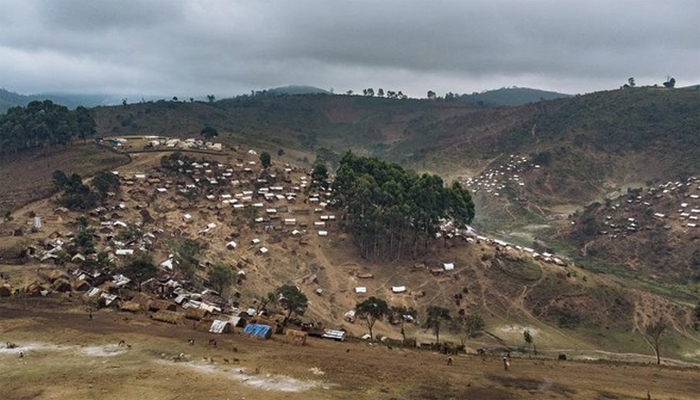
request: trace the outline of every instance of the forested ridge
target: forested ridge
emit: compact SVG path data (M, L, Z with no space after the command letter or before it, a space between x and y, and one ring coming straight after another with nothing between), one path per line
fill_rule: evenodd
M49 100L44 101L33 101L25 107L11 107L5 115L0 115L0 154L16 153L24 150L59 144L67 144L74 138L85 139L95 133L95 122L89 109L80 106L73 112L66 107L55 104Z
M470 194L460 183L455 182L447 188L439 176L430 174L420 175L406 171L398 165L367 157L360 157L348 151L343 157L333 184L333 195L331 207L346 212L345 224L350 233L354 236L363 257L384 259L389 258L399 258L407 254L415 255L420 245L426 246L436 238L441 222L450 220L458 227L466 227L474 217L474 206Z

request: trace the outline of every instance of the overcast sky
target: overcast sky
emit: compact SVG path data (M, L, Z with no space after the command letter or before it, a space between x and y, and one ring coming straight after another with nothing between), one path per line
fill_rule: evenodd
M447 1L373 0L361 1L327 0L0 0L0 87L22 93L55 92L129 94L191 97L212 93L220 97L289 84L307 84L342 92L370 87L404 91L413 96L425 96L426 91L468 93L507 86L532 87L569 93L580 93L617 88L633 75L639 85L662 83L667 75L675 77L680 86L700 83L700 1L592 0Z

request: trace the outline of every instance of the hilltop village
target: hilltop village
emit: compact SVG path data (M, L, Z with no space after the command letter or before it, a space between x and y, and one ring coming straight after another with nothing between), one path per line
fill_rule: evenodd
M119 191L108 195L103 204L80 213L58 205L58 196L28 208L24 222L18 217L12 235L24 235L24 257L43 263L54 263L55 268L40 268L38 279L21 286L7 279L1 294L15 293L30 296L68 296L76 298L93 308L108 307L124 312L148 312L154 320L177 324L192 323L194 327L218 333L249 324L269 327L263 332L282 332L283 310L267 306L266 295L274 289L274 283L286 279L311 299L310 313L292 322L308 331L334 339L344 339L355 318L354 304L369 295L423 297L426 292L398 280L385 288L374 281L372 272L353 269L347 272L343 290L336 292L319 279L319 265L304 261L309 248L343 234L338 216L327 207L332 198L331 178L325 182L313 181L310 172L288 164L263 166L257 150L242 150L222 161L210 160L216 155L179 152L165 153L156 166L140 168L134 165L111 173L119 179ZM505 257L517 260L527 257L561 267L568 265L565 260L549 252L511 244L478 234L471 229L456 229L446 220L437 236L454 246L487 246ZM198 253L196 269L190 277L203 276L215 265L224 265L234 276L233 291L226 287L215 289L207 279L183 279L178 266L188 258L185 247L189 239L203 244ZM160 268L157 276L140 282L136 277L117 272L119 267L140 254L148 254ZM415 272L425 271L427 277L448 277L462 267L451 260L432 263L417 263L409 268ZM193 140L173 141L144 137L145 146L155 147L200 142ZM79 231L89 232L95 249L81 253L80 239ZM317 296L327 297L336 305L330 310L315 306L313 298ZM116 147L123 147L127 139L109 141ZM291 267L296 271L291 277L280 276ZM525 163L525 159L515 159L515 166Z

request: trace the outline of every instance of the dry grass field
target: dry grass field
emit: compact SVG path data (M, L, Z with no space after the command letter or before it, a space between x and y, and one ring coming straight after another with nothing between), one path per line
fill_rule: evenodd
M511 369L505 372L501 359L494 356L464 355L456 356L453 365L447 365L445 356L427 351L370 346L364 343L343 343L311 338L303 347L286 344L280 336L264 341L247 338L239 332L216 336L186 327L154 322L145 316L107 311L94 312L92 320L81 306L61 299L4 300L0 305L0 340L19 344L17 349L0 349L0 384L3 399L297 399L642 399L649 393L653 399L699 399L700 368L694 367L672 367L641 364L578 362L520 358L511 360ZM208 338L217 338L217 347L208 345ZM187 345L188 338L195 338L195 346ZM183 353L182 361L172 361L179 353ZM130 347L117 345L123 339ZM21 349L25 357L17 355Z

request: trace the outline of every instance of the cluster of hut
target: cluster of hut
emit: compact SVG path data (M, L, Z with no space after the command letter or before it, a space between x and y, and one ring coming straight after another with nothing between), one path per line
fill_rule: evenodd
M531 162L526 156L510 155L508 162L489 168L478 176L468 178L463 182L472 193L485 193L497 197L501 196L506 189L510 187L521 187L526 185L522 178L522 174L533 169L539 169L541 166Z
M606 214L602 223L604 227L598 234L613 238L624 237L641 231L658 229L671 230L675 226L685 228L689 231L700 227L700 177L690 177L683 181L670 181L645 190L641 189L630 192L626 198L618 201L606 207Z
M188 138L184 139L172 138L150 135L147 135L142 137L131 138L132 141L145 142L144 149L147 150L164 149L171 150L204 150L221 152L224 148L223 144L218 142L210 142L195 138ZM130 142L130 138L122 137L106 139L107 143L116 149L131 148ZM105 139L101 142L105 145Z

